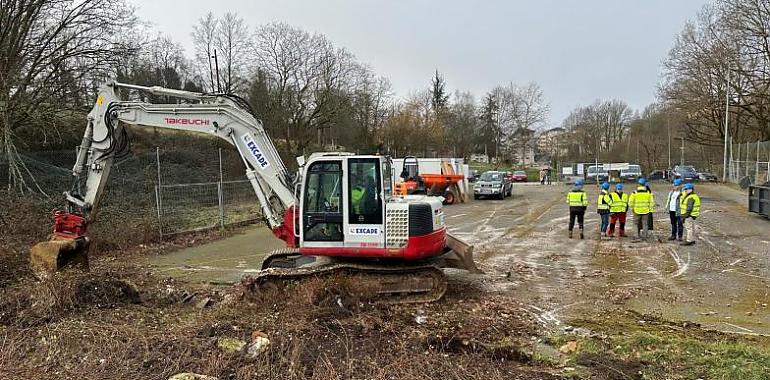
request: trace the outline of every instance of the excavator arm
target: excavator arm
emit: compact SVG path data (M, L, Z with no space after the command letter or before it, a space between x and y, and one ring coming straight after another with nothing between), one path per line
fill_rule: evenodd
M74 182L72 189L65 193L67 208L55 213L52 240L32 247L31 257L33 269L39 274L49 273L70 262L82 262L88 245L87 226L95 220L113 162L118 157L126 152L128 142L124 124L204 133L216 136L235 146L244 163L246 174L260 203L265 221L275 234L290 246L295 246L294 221L295 196L292 189L296 179L292 178L260 121L256 119L243 100L231 95L205 94L155 87L146 87L113 82L101 86L94 106L88 115L88 121L73 170ZM120 88L142 91L155 95L184 99L189 102L176 104L154 104L143 102L121 100L117 93Z

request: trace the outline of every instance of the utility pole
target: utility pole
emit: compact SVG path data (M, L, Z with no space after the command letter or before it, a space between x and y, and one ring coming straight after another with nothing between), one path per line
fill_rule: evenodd
M671 169L671 140L670 119L668 113L666 116L667 129L668 139L668 164L667 169Z
M683 166L684 164L684 158L685 142L685 138L683 137L681 137L681 147L680 166Z
M213 55L215 67L216 78L217 88L217 92L221 93L220 76L219 77L218 66L218 62L217 51L218 50L214 49L214 55Z
M728 130L729 108L730 79L730 67L728 64L727 73L727 82L725 101L725 107L724 130L724 144L723 167L723 182L726 182L727 178L727 165L728 143Z

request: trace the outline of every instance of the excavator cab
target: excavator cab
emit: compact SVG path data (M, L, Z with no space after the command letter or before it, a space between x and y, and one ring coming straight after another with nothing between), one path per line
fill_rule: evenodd
M390 191L385 192L383 188L391 188L390 162L388 158L379 156L353 156L349 154L323 154L312 156L305 166L304 185L300 208L302 215L300 222L300 248L315 254L324 254L332 256L349 248L383 248L385 236L384 224L386 196L390 197ZM356 256L353 251L350 256Z

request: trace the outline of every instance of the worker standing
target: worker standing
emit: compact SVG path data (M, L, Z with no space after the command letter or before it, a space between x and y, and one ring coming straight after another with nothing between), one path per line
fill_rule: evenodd
M629 198L629 206L633 211L635 215L635 220L637 228L637 240L639 241L648 239L649 235L649 224L648 220L652 215L654 204L654 197L652 192L646 187L647 182L645 178L640 178L638 182L639 185L636 190Z
M610 194L611 199L610 208L610 222L607 235L610 237L614 236L615 227L616 223L619 223L618 237L625 237L625 226L628 207L628 202L629 198L627 194L623 192L624 186L621 182L615 185L615 192Z
M696 220L700 213L701 202L699 196L694 191L694 185L691 183L686 183L683 187L684 193L679 196L680 202L679 206L681 215L686 233L686 240L680 244L687 246L695 244L695 236Z
M580 239L584 239L584 217L588 204L588 199L587 195L583 189L584 182L583 179L577 179L572 190L567 195L567 202L569 206L569 238L573 238L573 230L576 218L579 225L580 231Z
M610 211L611 198L609 192L610 184L606 182L601 184L600 192L598 197L597 206L597 212L600 216L601 220L600 229L601 238L607 236L607 229L609 225Z
M668 194L666 202L666 209L669 213L671 225L671 235L668 240L670 241L677 240L682 241L683 237L683 220L682 220L679 206L680 206L681 186L682 180L677 178L672 181L672 189Z

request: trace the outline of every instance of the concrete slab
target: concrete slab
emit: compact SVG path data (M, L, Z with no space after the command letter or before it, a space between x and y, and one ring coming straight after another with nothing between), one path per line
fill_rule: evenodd
M166 254L147 258L144 264L150 267L152 272L158 275L170 276L192 282L222 284L237 283L245 275L258 272L263 258L272 250L284 247L283 243L274 237L269 229L263 226L256 226L236 235L207 244L183 249Z

